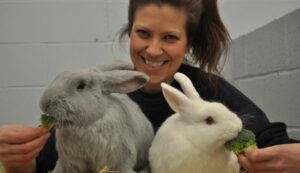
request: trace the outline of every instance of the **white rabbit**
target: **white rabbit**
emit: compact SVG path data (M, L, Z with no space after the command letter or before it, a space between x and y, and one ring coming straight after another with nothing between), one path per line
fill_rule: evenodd
M59 126L56 130L56 146L58 153L58 160L52 173L97 173L106 166L111 170L121 173L149 172L148 157L148 151L152 141L154 134L152 126L139 107L125 93L135 90L141 87L148 81L148 77L142 73L133 70L126 64L116 63L112 63L107 65L95 68L82 69L77 71L69 71L59 74L44 92L41 98L40 105L42 111L54 117L58 122Z
M168 103L175 113L167 119L159 129L155 137L149 150L149 160L152 173L238 173L240 169L237 158L233 153L224 148L225 142L234 138L242 128L242 123L240 119L223 105L219 103L205 101L201 98L188 77L180 73L176 73L174 77L180 84L185 94L170 85L161 83L163 94Z

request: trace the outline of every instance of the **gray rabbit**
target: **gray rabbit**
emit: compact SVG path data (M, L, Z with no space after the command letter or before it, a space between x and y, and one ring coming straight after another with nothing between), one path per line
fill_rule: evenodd
M52 116L58 121L59 127L56 131L56 146L59 158L52 173L97 173L107 166L112 170L123 173L148 172L148 150L151 144L154 134L152 126L141 110L125 93L131 92L140 88L148 81L148 77L143 73L132 70L132 66L118 62L92 68L83 69L76 71L69 71L63 72L57 76L44 92L41 98L40 105L42 111Z

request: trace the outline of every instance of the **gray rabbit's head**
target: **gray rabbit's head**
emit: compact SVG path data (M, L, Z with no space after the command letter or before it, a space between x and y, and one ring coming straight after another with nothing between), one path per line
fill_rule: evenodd
M127 93L138 89L144 86L148 80L148 77L143 73L132 70L128 64L115 63L95 68L82 69L77 71L66 71L59 74L43 93L40 102L40 107L43 112L52 116L58 121L59 125L78 125L78 126L91 124L104 115L108 104L108 97L113 93Z

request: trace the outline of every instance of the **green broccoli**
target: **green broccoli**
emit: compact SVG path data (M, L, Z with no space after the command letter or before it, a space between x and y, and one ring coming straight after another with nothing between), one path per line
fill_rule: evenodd
M41 116L40 120L42 125L46 126L51 129L51 128L55 128L59 126L58 125L57 120L53 117L46 114L41 114Z
M0 173L5 173L5 170L1 162L0 163Z
M236 155L243 154L244 154L244 151L247 147L258 148L256 142L255 138L255 134L251 131L246 129L242 129L240 133L239 133L237 137L225 143L225 147L229 150L234 152Z

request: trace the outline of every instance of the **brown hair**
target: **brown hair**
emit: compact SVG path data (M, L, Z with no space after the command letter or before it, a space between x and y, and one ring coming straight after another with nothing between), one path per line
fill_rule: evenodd
M135 13L138 7L149 4L156 4L161 5L166 4L174 6L175 8L184 9L187 14L187 20L186 27L188 42L190 49L190 55L194 63L199 65L200 69L207 72L202 75L203 78L208 81L210 85L214 85L215 81L213 76L214 73L219 74L220 72L218 65L222 55L227 56L227 52L229 47L230 39L229 34L220 17L217 4L217 0L130 0L129 4L128 15L128 22L126 26L121 30L120 41L125 35L129 35L132 28L135 17Z

